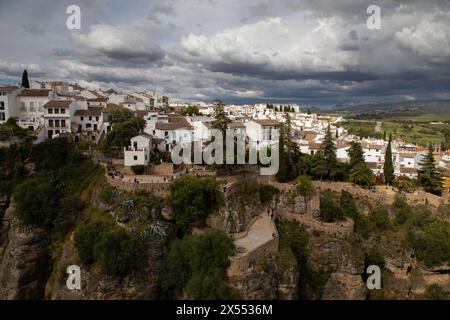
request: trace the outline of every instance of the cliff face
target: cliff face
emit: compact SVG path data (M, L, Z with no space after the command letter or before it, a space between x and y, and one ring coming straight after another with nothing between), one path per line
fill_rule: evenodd
M42 229L33 227L23 227L14 216L14 207L12 204L5 212L1 225L2 239L0 250L0 299L40 299L44 298L44 290L48 272L49 262L48 240L46 232Z
M159 272L161 251L159 247L153 245L149 249L149 261L146 268L137 274L133 274L122 279L119 279L105 275L95 265L88 269L81 267L81 290L69 290L66 285L68 275L66 272L68 266L76 263L76 250L73 245L73 241L68 241L63 247L61 256L58 260L54 273L46 288L47 294L47 298L54 300L76 300L95 299L99 300L130 299L158 299L158 281L157 276Z
M297 294L297 286L299 273L295 261L290 261L280 255L272 256L260 261L260 263L238 276L230 277L230 283L233 288L237 290L241 298L250 300L257 299L295 299Z

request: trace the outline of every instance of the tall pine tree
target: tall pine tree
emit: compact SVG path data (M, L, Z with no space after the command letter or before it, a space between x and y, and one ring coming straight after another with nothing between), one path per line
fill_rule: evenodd
M25 88L30 88L28 77L28 74L26 68L23 72L21 86Z
M336 156L336 148L333 140L333 136L331 132L330 126L329 124L323 141L318 152L318 154L315 158L313 172L321 178L325 178L334 179L338 171L338 164Z
M433 151L433 147L430 143L427 155L425 155L423 160L421 163L421 168L419 172L418 178L419 182L424 189L426 191L437 195L441 195L443 190L443 176L441 171L436 167L435 162Z
M395 179L394 170L392 158L392 136L390 133L388 144L385 153L385 159L383 169L384 180L387 185L390 185L394 180Z
M353 169L356 165L361 163L365 163L364 158L364 153L362 147L360 143L356 141L352 141L350 144L350 148L347 151L348 156L350 157L349 164L349 170Z

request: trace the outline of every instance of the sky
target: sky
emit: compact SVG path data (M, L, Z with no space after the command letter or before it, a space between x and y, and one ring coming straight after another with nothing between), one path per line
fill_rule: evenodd
M162 91L171 98L193 101L211 101L217 98L227 103L296 103L317 106L328 106L438 99L450 99L450 0L378 0L374 1L354 0L225 0L174 0L160 1L138 0L64 0L60 1L40 0L0 0L0 82L18 83L24 68L28 69L30 80L60 80L77 82L90 88L100 87L127 90L153 90ZM69 30L66 26L67 15L66 10L69 5L78 5L81 10L81 30ZM381 8L381 29L369 29L366 22L370 15L366 10L373 3Z

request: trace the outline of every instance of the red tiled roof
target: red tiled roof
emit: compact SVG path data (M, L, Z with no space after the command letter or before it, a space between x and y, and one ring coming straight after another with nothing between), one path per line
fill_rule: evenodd
M19 96L32 97L48 97L49 95L50 90L48 89L24 89Z

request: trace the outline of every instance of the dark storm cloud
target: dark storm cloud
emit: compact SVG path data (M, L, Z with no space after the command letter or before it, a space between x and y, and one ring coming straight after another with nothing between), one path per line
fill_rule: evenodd
M450 1L440 0L421 1L381 0L376 2L355 0L266 0L247 2L240 0L221 1L203 0L172 0L167 2L136 0L132 2L99 0L93 1L82 0L76 1L82 9L83 28L78 33L65 29L65 7L73 2L66 0L57 3L47 0L38 1L19 0L15 1L0 1L0 17L3 29L2 45L0 49L0 76L18 78L25 67L29 69L32 77L91 81L109 86L113 83L125 89L158 88L177 97L198 100L222 99L229 102L284 101L323 105L332 104L397 100L406 97L422 98L449 97L450 69ZM368 30L365 24L368 16L366 10L369 3L381 6L382 30Z

